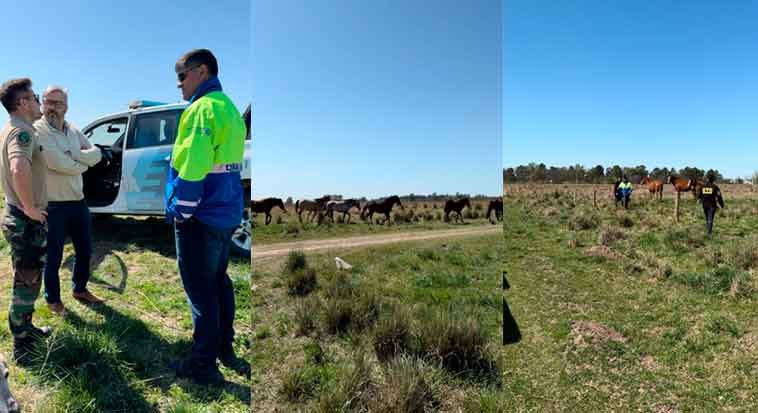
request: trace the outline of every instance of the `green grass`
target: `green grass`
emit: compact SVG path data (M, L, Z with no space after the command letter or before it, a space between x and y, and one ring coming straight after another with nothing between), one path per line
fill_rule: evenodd
M418 408L473 411L495 405L503 372L500 365L499 329L502 319L498 284L503 255L500 237L496 235L456 239L406 243L338 252L339 256L354 266L351 271L337 271L332 258L336 253L307 255L308 266L316 269L319 275L318 288L305 299L291 296L281 282L284 259L253 268L253 328L255 332L268 331L273 333L258 336L252 345L254 371L253 388L256 407L262 411L329 411L349 405L348 411L414 411ZM314 342L321 351L314 350Z
M37 349L38 357L31 368L18 367L11 360L12 341L7 327L0 328L0 349L11 363L10 384L24 411L57 412L247 412L251 403L249 381L234 372L221 367L228 383L217 387L198 386L184 380L177 380L167 365L169 361L185 354L190 347L192 327L189 310L175 261L172 229L157 218L140 219L115 217L96 221L93 230L93 274L88 288L108 301L103 305L86 307L69 296L73 250L70 244L65 246L63 267L60 274L62 298L70 314L64 318L53 315L48 309L42 296L36 302L35 325L52 325L55 335ZM235 348L239 356L248 355L250 342L250 261L233 259L228 271L233 280L237 306L235 328L237 336ZM0 319L6 320L11 286L11 272L6 241L0 237L0 280L6 287L0 298Z
M506 199L505 265L512 289L505 293L511 310L522 329L523 342L504 349L504 388L496 402L505 411L593 411L626 410L631 406L642 411L755 411L758 407L758 382L754 381L758 365L758 321L756 314L757 263L754 252L758 234L758 201L754 198L726 199L727 208L717 214L713 238L705 237L702 208L688 196L682 197L680 223L674 223L672 201L648 202L637 195L629 211L618 211L602 201L596 211L586 199L574 208L571 193L524 195ZM604 238L617 257L587 256L584 252L599 245ZM574 225L590 214L596 216L595 224ZM601 234L611 228L623 232L623 238Z

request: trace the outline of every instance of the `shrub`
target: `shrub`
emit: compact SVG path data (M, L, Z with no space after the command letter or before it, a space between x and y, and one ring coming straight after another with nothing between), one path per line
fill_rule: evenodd
M593 229L597 227L599 223L599 217L593 212L586 210L578 210L569 220L569 229L574 230L588 230Z
M322 349L321 345L315 340L311 342L304 345L304 351L306 355L307 361L316 365L321 365L324 363L325 359L323 348Z
M366 411L368 402L372 388L372 383L369 364L362 352L356 352L350 365L342 367L338 375L339 380L331 386L323 390L317 405L317 411L324 413L341 412Z
M320 302L312 296L307 298L299 300L295 308L296 335L305 336L309 335L316 327L316 316L318 313Z
M303 251L291 251L288 255L283 268L283 272L286 274L291 274L299 270L304 270L307 266L307 259Z
M410 353L412 342L412 335L410 329L410 317L406 311L395 309L386 317L380 319L374 331L374 349L379 360L385 362L402 353Z
M284 376L280 392L284 395L286 399L292 402L297 402L306 400L312 397L320 383L320 375L317 367L311 366L301 366L289 372Z
M300 224L298 222L294 221L288 221L285 228L285 233L288 235L292 235L296 236L300 234L301 230Z
M458 309L447 309L427 316L420 328L419 335L420 349L425 358L437 362L446 369L454 373L464 373L468 375L479 376L495 379L499 375L497 366L487 346L488 340L485 329L475 316L467 315L462 315Z
M600 232L598 239L598 245L611 246L619 240L625 239L624 233L617 229L613 228L606 228Z
M396 413L436 411L439 404L431 384L425 378L427 370L422 360L406 356L393 359L387 367L382 382L378 385L376 396L371 399L370 406L370 411Z
M313 268L307 268L303 270L297 270L287 276L287 285L289 294L299 296L305 296L315 289L317 283L316 270Z

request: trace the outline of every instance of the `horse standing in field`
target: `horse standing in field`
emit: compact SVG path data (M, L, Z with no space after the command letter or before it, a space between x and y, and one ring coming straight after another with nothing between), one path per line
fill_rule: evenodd
M295 210L298 216L299 221L302 222L302 213L307 211L306 218L308 221L312 221L314 217L325 210L325 205L331 198L327 195L320 198L313 200L298 200L295 205Z
M350 222L350 211L354 206L360 213L361 207L359 201L355 199L349 199L342 201L329 201L326 205L327 214L330 218L333 223L334 221L334 212L336 211L342 213L342 220L344 223L347 218L346 224Z
M683 192L692 191L694 199L698 199L698 189L703 187L703 182L696 180L690 180L672 175L667 177L667 182L673 185L676 192Z
M491 214L494 210L495 214L495 221L493 224L503 219L503 200L501 199L490 200L488 207L487 213L486 215L489 220L490 218Z
M646 187L651 195L651 197L655 199L662 200L663 196L663 183L659 180L654 180L649 177L651 176L645 176L640 183Z
M390 221L390 213L394 205L397 204L402 210L404 208L400 201L398 195L394 195L377 201L369 201L364 207L361 213L361 218L363 219L367 218L370 225L373 220L373 214L377 213L385 215L385 220L380 224L389 223Z
M287 212L284 205L282 199L273 197L271 198L266 198L262 200L258 201L252 201L251 209L253 213L265 213L265 225L269 225L272 218L271 211L274 207L278 207L286 214Z
M471 209L470 201L469 197L465 197L455 200L446 200L444 207L444 212L445 220L449 221L450 217L449 216L450 212L454 212L457 214L456 221L459 219L464 222L461 212L465 206Z

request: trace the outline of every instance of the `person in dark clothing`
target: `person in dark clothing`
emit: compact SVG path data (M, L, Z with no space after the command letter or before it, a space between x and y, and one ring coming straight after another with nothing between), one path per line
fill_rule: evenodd
M716 211L718 207L724 209L724 202L719 187L714 182L715 178L713 174L708 174L705 184L699 189L699 197L702 201L706 223L706 230L709 236L711 235Z
M621 194L619 190L619 186L620 186L622 181L621 178L617 178L613 185L613 191L615 202L615 206L618 207L618 203L623 200L622 199Z

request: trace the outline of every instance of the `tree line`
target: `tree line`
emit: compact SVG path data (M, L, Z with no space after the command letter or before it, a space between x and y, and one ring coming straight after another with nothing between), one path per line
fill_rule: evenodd
M688 166L680 169L663 167L655 167L651 169L644 165L632 166L626 166L614 165L607 167L600 165L588 168L582 165L560 166L548 166L543 163L536 163L532 162L527 165L520 165L503 169L503 179L505 183L584 183L605 184L612 183L624 174L634 183L639 183L642 178L646 176L665 182L669 175L681 176L687 179L696 179L703 180L707 173L713 173L718 183L745 183L743 178L730 179L723 176L718 170L712 169L706 170L695 167Z

